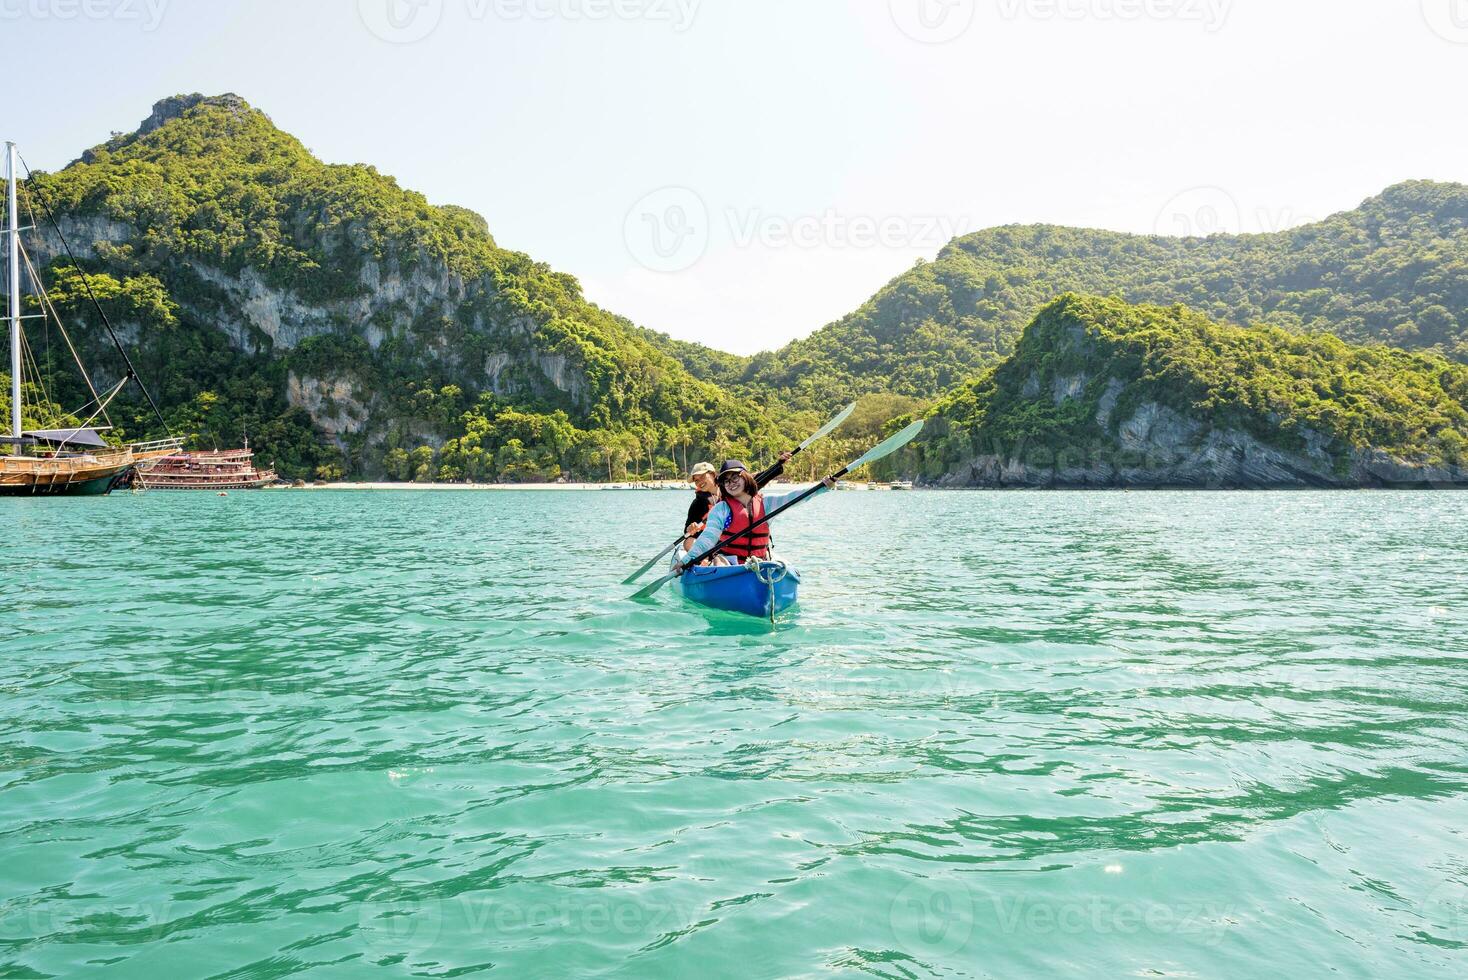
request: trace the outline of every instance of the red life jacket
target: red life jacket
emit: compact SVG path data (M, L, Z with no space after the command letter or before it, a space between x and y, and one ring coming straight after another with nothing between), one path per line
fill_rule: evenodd
M760 520L765 516L764 502L761 493L752 497L751 506L748 510L732 495L725 499L730 511L730 518L722 533L719 543L724 544L749 527L752 522ZM771 538L768 522L723 548L723 554L742 563L747 557L769 558Z

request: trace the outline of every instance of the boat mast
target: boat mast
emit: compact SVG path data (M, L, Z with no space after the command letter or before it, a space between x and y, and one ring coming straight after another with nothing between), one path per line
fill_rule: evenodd
M14 142L6 142L7 165L8 267L8 299L10 330L11 404L12 437L16 440L15 451L20 454L20 440L22 435L21 388L21 332L19 234L17 199L16 162L17 150Z

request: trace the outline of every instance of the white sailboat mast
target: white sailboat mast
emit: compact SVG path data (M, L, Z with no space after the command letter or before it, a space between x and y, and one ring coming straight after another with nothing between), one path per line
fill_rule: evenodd
M7 235L8 269L8 299L10 331L11 405L12 438L19 440L22 435L21 387L21 336L19 226L18 220L16 163L17 151L15 143L6 142L7 170L7 207L8 229ZM20 442L15 442L15 452L20 453Z

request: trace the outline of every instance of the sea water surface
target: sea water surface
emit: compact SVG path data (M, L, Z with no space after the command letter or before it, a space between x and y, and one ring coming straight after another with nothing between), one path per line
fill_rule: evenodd
M805 574L800 604L775 627L689 607L670 590L641 605L618 582L678 531L686 495L650 492L388 492L310 491L0 501L0 975L22 977L504 976L509 977L1460 977L1468 974L1468 496L1450 493L838 493L817 499L782 521L777 543Z

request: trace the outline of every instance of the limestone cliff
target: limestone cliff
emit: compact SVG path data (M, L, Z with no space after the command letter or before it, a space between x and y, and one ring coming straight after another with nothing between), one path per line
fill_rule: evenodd
M1119 301L1067 295L1046 308L1024 333L1014 354L996 369L941 402L917 451L906 461L931 485L946 487L1141 487L1252 488L1468 486L1468 369L1431 354L1349 345L1333 337L1221 326L1182 308L1132 306Z

